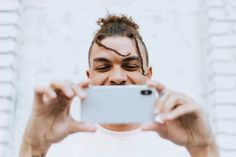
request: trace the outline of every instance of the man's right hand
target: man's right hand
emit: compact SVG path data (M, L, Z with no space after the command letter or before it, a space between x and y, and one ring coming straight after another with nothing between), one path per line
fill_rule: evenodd
M81 131L95 131L96 129L95 125L82 123L74 120L69 113L70 109L71 103L74 97L78 96L82 101L86 96L86 92L85 94L84 89L88 87L90 80L79 83L81 84L75 84L68 82L60 82L52 81L49 86L45 87L41 87L39 86L35 88L35 95L33 107L32 112L25 130L21 147L20 153L20 157L30 157L35 156L40 157L44 157L51 144L56 143L62 140L67 136L73 133Z

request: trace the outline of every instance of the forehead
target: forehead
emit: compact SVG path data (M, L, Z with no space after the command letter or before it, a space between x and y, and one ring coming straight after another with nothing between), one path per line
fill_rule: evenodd
M134 41L127 37L107 37L100 42L107 47L111 48L119 52L120 54L125 55L129 53L131 53L132 56L136 55L136 56L138 55L136 49L136 47ZM103 57L107 58L112 57L122 57L116 54L112 51L105 48L101 47L96 44L94 44L92 48L90 56L90 60L99 57Z

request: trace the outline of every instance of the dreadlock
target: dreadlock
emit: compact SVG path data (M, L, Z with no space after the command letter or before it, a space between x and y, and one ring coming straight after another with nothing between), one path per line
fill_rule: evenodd
M97 23L100 27L95 36L89 49L89 58L88 56L89 64L90 66L90 56L92 47L95 42L98 46L99 46L109 50L123 57L126 57L130 55L130 53L129 53L125 55L122 54L116 50L105 45L101 43L102 40L107 37L120 36L124 37L125 36L129 38L134 40L138 55L140 58L141 66L143 75L147 75L145 73L143 62L143 59L141 55L140 49L138 43L139 40L144 47L146 56L147 64L148 66L149 62L148 55L146 46L141 37L138 31L139 26L133 21L131 17L128 17L124 15L119 16L113 15L109 15L105 18L99 18L97 22Z

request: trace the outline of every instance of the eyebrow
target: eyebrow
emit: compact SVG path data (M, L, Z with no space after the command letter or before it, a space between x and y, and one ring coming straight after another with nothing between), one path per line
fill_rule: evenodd
M128 56L130 57L126 57L123 59L122 60L123 64L125 62L136 61L140 62L140 60L141 60L139 56ZM101 57L97 57L99 58L94 58L94 62L104 62L111 63L111 61L109 59Z
M140 62L141 58L138 56L131 56L129 57L124 57L126 58L122 59L122 62L137 61Z
M94 61L95 62L109 62L110 64L111 61L107 59L102 57L97 57L99 58L95 58Z

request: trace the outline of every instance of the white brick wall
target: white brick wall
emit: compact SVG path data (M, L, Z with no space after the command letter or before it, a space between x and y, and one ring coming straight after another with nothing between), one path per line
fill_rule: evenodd
M55 0L40 1L30 0L21 0L19 5L18 0L0 0L0 115L0 157L3 157L6 150L11 150L9 156L17 156L24 127L31 109L33 98L33 89L35 85L48 83L52 79L68 79L76 81L86 78L84 72L87 67L87 53L93 34L97 28L95 22L98 17L103 17L107 12L114 13L125 13L132 16L140 25L141 32L149 50L151 63L154 70L154 78L176 90L184 92L198 100L209 112L221 151L222 157L235 157L236 153L236 88L236 3L232 0L206 0L190 2L185 0L180 2L170 0L146 3L142 1L124 0L119 1L113 0L109 1ZM12 129L11 121L14 117L14 129ZM14 93L16 87L16 99ZM16 71L18 76L16 80Z
M208 56L211 63L210 81L212 82L210 88L213 89L209 94L209 95L213 101L212 108L215 112L214 121L217 138L221 152L221 157L232 157L236 155L236 90L236 34L235 30L236 20L236 12L235 1L225 0L218 0L217 2L213 0L209 0L207 4L208 12L209 26L208 37L209 47Z
M0 157L4 157L8 155L8 150L10 150L10 145L12 141L13 125L14 109L15 101L15 97L14 93L16 85L16 67L15 69L16 51L15 49L16 45L16 36L18 29L19 9L20 5L17 1L1 0L0 5L0 116L0 153Z

